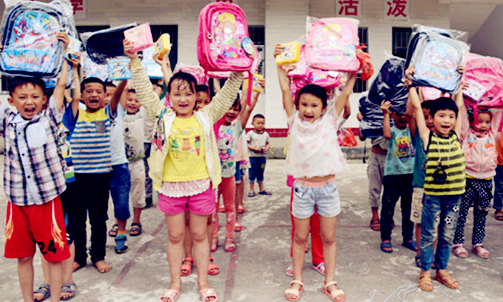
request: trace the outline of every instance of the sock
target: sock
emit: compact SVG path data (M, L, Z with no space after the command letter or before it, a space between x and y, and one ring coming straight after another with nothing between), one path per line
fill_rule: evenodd
M119 229L118 234L125 235L126 234L126 230L120 231Z

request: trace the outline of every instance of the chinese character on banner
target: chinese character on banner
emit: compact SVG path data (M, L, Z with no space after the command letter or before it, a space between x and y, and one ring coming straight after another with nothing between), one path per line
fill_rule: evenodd
M360 17L361 13L361 2L364 0L336 0L336 12L337 16L342 17Z
M385 12L384 20L408 20L409 18L409 4L410 0L384 0Z
M71 3L73 7L73 11L75 19L85 19L86 15L86 9L85 5L84 0L71 0Z

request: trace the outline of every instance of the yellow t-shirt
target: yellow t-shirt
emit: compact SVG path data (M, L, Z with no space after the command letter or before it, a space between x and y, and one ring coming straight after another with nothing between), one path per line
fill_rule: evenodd
M204 133L202 127L196 118L193 116L187 119L181 119L176 117L171 129L171 133L169 137L169 150L168 155L164 164L163 181L170 182L178 182L198 180L202 179L209 178L209 174L206 165L204 143Z

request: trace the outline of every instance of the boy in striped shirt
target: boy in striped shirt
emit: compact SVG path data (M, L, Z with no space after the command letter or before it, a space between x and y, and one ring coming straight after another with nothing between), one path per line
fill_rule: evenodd
M425 291L433 291L430 269L434 258L437 271L434 279L452 289L457 289L461 285L446 271L447 267L458 217L461 197L465 190L465 160L464 153L459 140L459 134L461 130L461 119L457 116L463 105L463 98L461 89L454 96L455 100L443 97L433 101L430 107L430 113L433 118L434 131L430 131L426 126L417 91L410 80L410 75L416 71L411 65L406 72L409 91L409 99L412 103L414 110L420 137L424 144L427 158L426 167L426 174L424 186L424 197L421 227L420 253L421 271L418 281L420 288ZM435 256L433 254L433 244L437 234L437 228L439 235ZM459 72L463 73L463 68L459 67Z
M91 261L100 273L106 273L113 268L105 262L107 231L106 221L108 208L111 162L110 132L115 116L119 98L115 98L112 102L102 108L102 104L105 97L106 88L104 82L97 78L88 78L81 82L82 98L86 106L86 110L80 109L72 111L74 118L74 130L72 136L71 148L73 159L76 182L76 195L78 199L75 203L74 223L75 239L75 270L86 266L87 252L86 241L87 243L86 226L87 215L89 211L89 219L91 226L91 234L92 250L90 250Z

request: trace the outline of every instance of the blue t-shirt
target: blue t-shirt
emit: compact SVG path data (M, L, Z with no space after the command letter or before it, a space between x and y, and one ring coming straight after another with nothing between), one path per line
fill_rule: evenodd
M391 137L389 141L388 151L385 165L385 169L384 176L393 175L397 175L412 174L414 166L414 149L412 142L410 130L408 127L402 130L398 129L395 127L391 127Z
M415 158L413 176L413 184L412 182L413 187L422 188L424 187L424 181L426 174L426 164L427 160L426 153L424 150L424 145L422 140L419 135L419 131L416 131L416 134L414 138Z
M112 166L122 164L128 162L125 151L124 132L123 120L126 114L126 110L122 106L121 104L117 104L117 116L112 122L110 135L111 151L112 156L111 161Z

